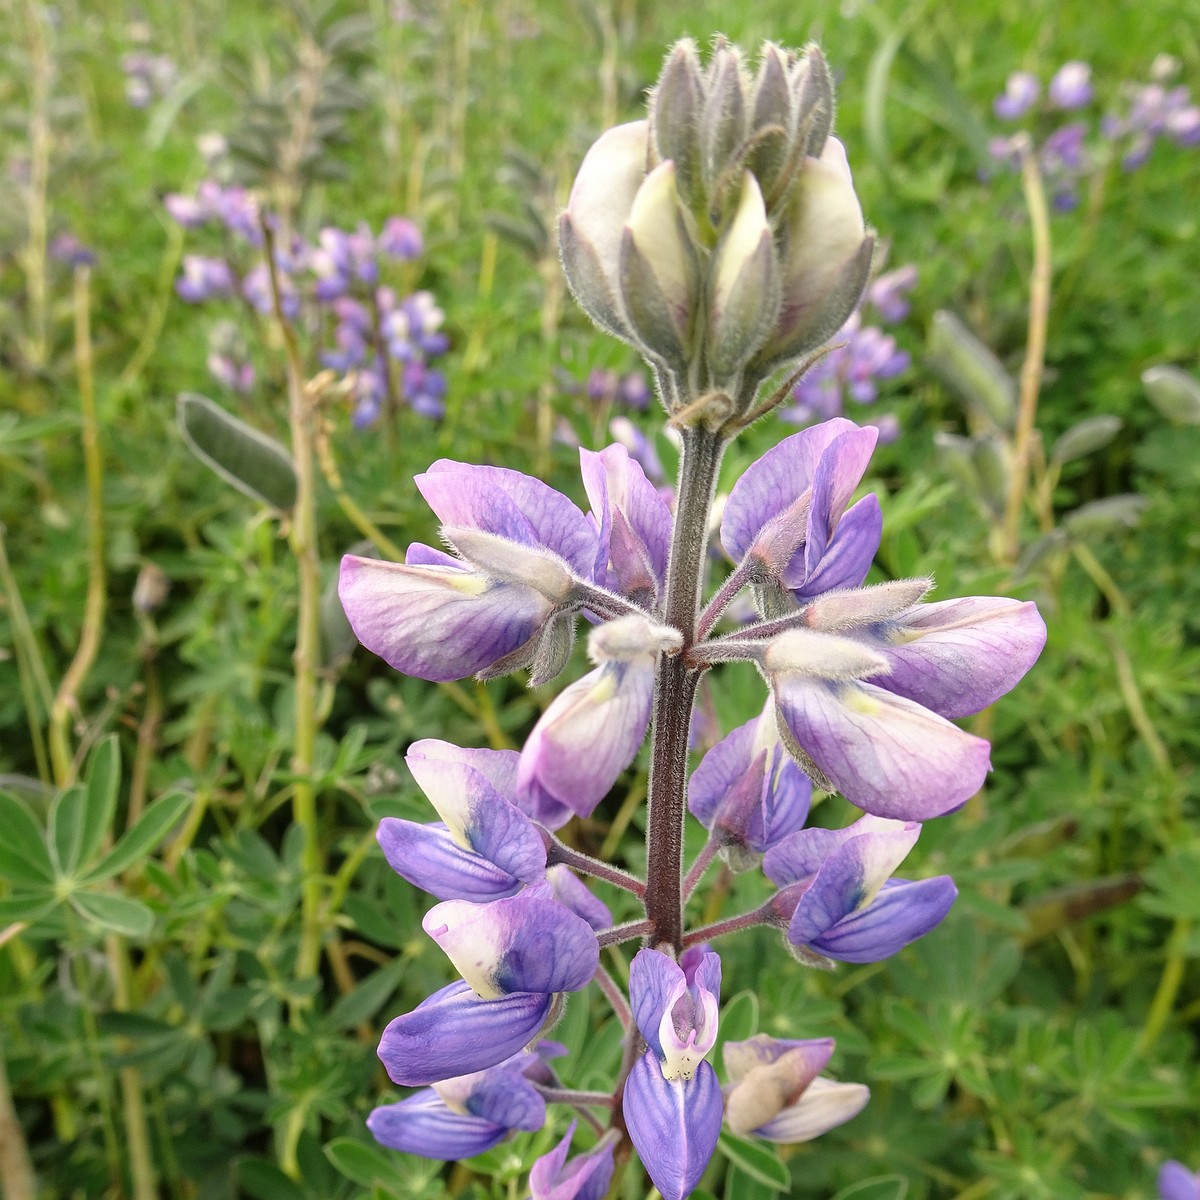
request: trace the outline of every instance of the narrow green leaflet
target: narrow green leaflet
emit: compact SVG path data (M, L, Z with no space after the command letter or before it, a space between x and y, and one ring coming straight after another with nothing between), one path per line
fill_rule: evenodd
M723 1131L719 1139L718 1148L725 1157L747 1175L766 1186L781 1192L791 1190L791 1177L787 1166L780 1161L774 1149L763 1144L743 1140Z
M0 792L0 877L13 883L35 885L53 883L55 873L41 832L31 815L21 802L7 792Z
M94 883L121 873L153 851L189 807L192 798L185 793L178 792L165 795L148 807L130 831L90 870L83 877L84 883Z
M106 834L112 829L121 783L121 764L119 742L116 734L111 734L96 747L89 760L86 781L86 803L83 815L83 826L80 837L80 862L84 864L91 862L101 848Z
M908 1191L908 1182L904 1177L897 1175L888 1175L862 1181L852 1185L838 1192L832 1200L903 1200Z
M80 892L70 895L70 904L86 919L110 931L132 937L144 936L152 930L154 922L153 912L144 904L131 898L114 893Z
M49 814L49 847L56 874L61 877L71 877L83 860L83 845L85 814L87 794L83 786L77 785L65 789L56 796Z

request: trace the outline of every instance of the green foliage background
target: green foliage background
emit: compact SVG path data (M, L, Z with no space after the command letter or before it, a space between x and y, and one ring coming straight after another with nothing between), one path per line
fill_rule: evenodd
M823 975L802 971L766 931L721 945L727 983L722 1035L837 1036L836 1074L872 1085L872 1105L848 1127L781 1155L729 1141L702 1185L711 1196L1147 1200L1165 1157L1200 1165L1200 805L1197 800L1200 424L1168 420L1147 399L1139 375L1164 362L1197 371L1198 154L1161 142L1142 171L1097 173L1079 211L1052 217L1053 287L1038 425L1043 446L1098 413L1121 418L1118 437L1062 465L1039 512L1027 511L1018 568L997 560L987 496L935 451L935 434L1002 438L938 378L924 350L934 311L956 311L1015 376L1024 357L1031 258L1029 223L1015 177L981 181L994 97L1011 71L1088 60L1103 102L1167 51L1200 89L1200 9L1193 3L1111 6L1092 3L880 3L447 0L305 9L265 4L2 0L5 66L0 81L9 199L0 211L0 511L5 551L0 602L0 1059L44 1197L518 1197L524 1171L561 1134L566 1119L449 1169L374 1148L362 1124L372 1105L396 1097L373 1054L382 1024L449 980L450 968L418 927L426 901L389 871L372 838L381 815L429 816L400 760L408 741L434 735L465 745L517 745L554 691L528 692L519 680L439 688L395 675L365 653L341 654L337 621L325 620L312 829L291 820L296 567L278 518L204 469L175 429L175 394L207 390L207 315L173 296L180 255L204 240L174 228L160 201L203 177L196 136L215 129L240 151L240 169L305 231L410 214L427 234L418 282L436 292L452 334L447 418L435 425L402 411L395 428L358 432L334 405L331 440L349 493L400 544L434 535L410 476L440 454L537 472L580 500L574 453L550 436L561 419L589 446L605 442L604 416L563 384L597 366L634 367L623 348L597 335L564 294L549 236L580 156L607 122L635 117L668 44L681 35L823 44L839 80L839 122L866 215L889 245L889 265L920 265L914 311L898 334L916 365L882 402L904 429L873 467L886 518L878 575L935 574L941 597L1003 591L1038 600L1051 630L1046 655L1021 687L976 722L995 744L988 789L961 813L929 825L907 871L953 873L962 897L946 925L890 962ZM80 409L80 279L45 255L38 222L92 246L89 344L100 433L106 610L68 728L72 778L55 780L45 751L51 703L85 631L90 532ZM571 1086L604 1087L619 1059L619 1030L596 995L575 998L554 1036L573 1049L563 1073ZM576 833L580 847L639 868L644 762ZM289 425L278 331L249 329L261 383L250 398L218 397L228 410L286 445ZM120 63L137 21L181 72L171 92L140 112L126 104ZM307 844L320 847L321 968L298 970ZM316 48L324 105L293 171L279 165ZM729 671L705 701L726 730L762 704L756 678ZM317 498L323 577L359 535L324 483ZM725 483L791 428L768 419L729 455ZM133 607L134 580L147 562L166 573L170 596L148 617ZM734 912L763 885L723 876L696 907ZM617 1185L631 1199L648 1189L633 1167ZM1119 495L1142 497L1117 511L1085 506ZM838 824L850 813L830 799L820 818ZM40 201L35 167L42 152L50 169Z

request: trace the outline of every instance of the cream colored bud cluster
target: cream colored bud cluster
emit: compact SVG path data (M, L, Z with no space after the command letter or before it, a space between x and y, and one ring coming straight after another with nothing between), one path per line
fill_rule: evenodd
M857 305L869 271L872 250L842 145L831 135L834 101L828 68L815 46L797 54L767 43L752 76L738 49L721 41L704 67L693 42L686 40L674 46L652 95L649 119L620 126L604 133L585 157L560 224L560 241L567 278L580 305L601 327L636 346L656 371L664 404L679 424L702 421L718 427L752 410L759 387L774 371L814 351L838 329Z

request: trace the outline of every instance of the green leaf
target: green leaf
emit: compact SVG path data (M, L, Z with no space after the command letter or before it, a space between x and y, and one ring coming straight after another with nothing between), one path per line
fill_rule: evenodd
M748 990L743 990L732 997L722 1009L718 1025L718 1036L713 1056L714 1061L718 1061L727 1041L741 1041L751 1037L757 1032L759 1021L759 1006L757 994Z
M1147 395L1153 405L1162 416L1171 421L1186 424L1200 424L1200 382L1193 375L1175 366L1165 365L1150 368L1143 372L1141 379Z
M898 1175L887 1175L861 1181L838 1192L832 1200L903 1200L908 1191L909 1184L907 1179Z
M0 899L0 924L5 926L19 922L32 924L54 909L59 902L56 896L45 891L15 893Z
M59 877L70 877L81 863L86 803L86 791L82 786L76 785L59 792L52 805L49 816L49 846L56 873Z
M115 733L103 740L91 755L86 780L87 800L83 816L84 827L81 836L80 863L88 864L99 851L106 835L112 827L121 783L121 763L119 741Z
M1010 430L1015 419L1017 390L1015 382L992 351L952 312L942 310L935 313L930 332L928 361L945 383L956 393L971 412L1001 431Z
M1148 502L1146 497L1135 494L1118 494L1084 504L1067 515L1061 525L1072 538L1086 541L1097 537L1101 537L1122 528L1131 529L1137 525Z
M93 883L123 872L153 850L182 816L191 803L191 797L183 792L166 794L149 806L136 823L108 853L82 877L84 882Z
M1108 414L1101 414L1081 421L1069 428L1055 441L1051 453L1051 461L1061 464L1081 458L1110 444L1123 426L1121 418Z
M723 1155L743 1172L766 1186L782 1192L790 1190L791 1184L790 1172L785 1164L780 1161L773 1147L746 1141L723 1131L719 1138L718 1147Z
M237 1160L236 1171L239 1182L247 1194L255 1200L306 1200L306 1194L299 1185L280 1170L275 1164L260 1158L244 1157Z
M32 816L22 803L7 792L0 792L0 877L15 883L37 884L54 882L55 874L43 836Z
M250 497L280 511L288 511L294 506L296 497L296 472L291 456L282 445L227 412L206 397L191 392L179 395L177 406L177 423L187 445L197 457L228 482Z
M152 930L154 922L153 912L142 902L120 894L80 891L69 896L72 906L85 918L109 931L132 937L144 936Z
M375 971L348 993L340 997L330 1011L328 1020L334 1029L347 1029L373 1016L395 991L406 964L403 959L396 959L390 964Z
M347 1178L363 1187L370 1187L379 1182L402 1183L393 1158L375 1146L347 1137L334 1138L325 1148L325 1154L336 1170Z

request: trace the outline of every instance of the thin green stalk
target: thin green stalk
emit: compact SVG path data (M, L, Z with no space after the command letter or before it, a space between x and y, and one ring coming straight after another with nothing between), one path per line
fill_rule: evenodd
M1192 920L1181 917L1175 920L1167 944L1167 952L1163 970L1139 1037L1138 1048L1141 1057L1148 1055L1170 1020L1184 977L1187 961L1187 944L1191 936Z
M1026 352L1020 375L1018 411L1013 446L1013 463L1002 528L1001 552L1006 563L1016 563L1020 549L1020 518L1028 485L1038 401L1044 366L1051 293L1051 250L1049 212L1037 157L1031 145L1026 144L1022 153L1022 182L1032 228L1034 257L1031 273Z
M49 713L53 702L53 695L38 643L7 555L4 524L0 522L0 581L3 585L8 606L20 687L39 778L48 785L52 778L43 729L43 715Z
M314 458L312 430L312 397L304 384L302 356L295 331L283 313L272 233L264 222L265 253L270 276L274 316L284 339L292 454L297 484L289 541L296 563L298 582L298 626L294 659L294 723L292 804L293 820L303 833L300 937L294 972L296 980L306 980L318 974L323 933L322 888L324 866L312 776L317 732L316 705L321 583L317 547ZM293 1108L285 1121L278 1151L281 1170L295 1179L300 1175L296 1152L307 1114L303 1108ZM290 1003L290 1024L298 1028L312 999L303 996Z
M82 416L82 443L85 472L88 575L83 625L77 650L60 684L51 706L49 735L51 760L56 783L63 788L73 781L75 767L70 745L69 722L78 707L78 694L97 655L104 620L106 601L106 570L104 548L103 468L95 400L90 320L89 267L83 266L75 270L74 291L75 355Z
M41 5L27 0L26 8L29 37L30 83L28 212L27 217L28 239L23 254L28 310L28 324L24 352L30 366L38 370L46 365L48 352L48 295L46 269L46 254L49 219L48 206L48 180L52 139L49 115L50 88L53 66L44 25L50 18Z
M0 1190L8 1200L37 1200L37 1186L32 1164L22 1128L15 1111L6 1069L6 1057L0 1045Z
M134 1200L158 1200L157 1173L151 1149L151 1142L140 1072L136 1066L123 1066L119 1071L127 1155ZM119 1012L132 1012L129 959L123 940L115 934L106 939L107 957L114 990L114 1009Z

